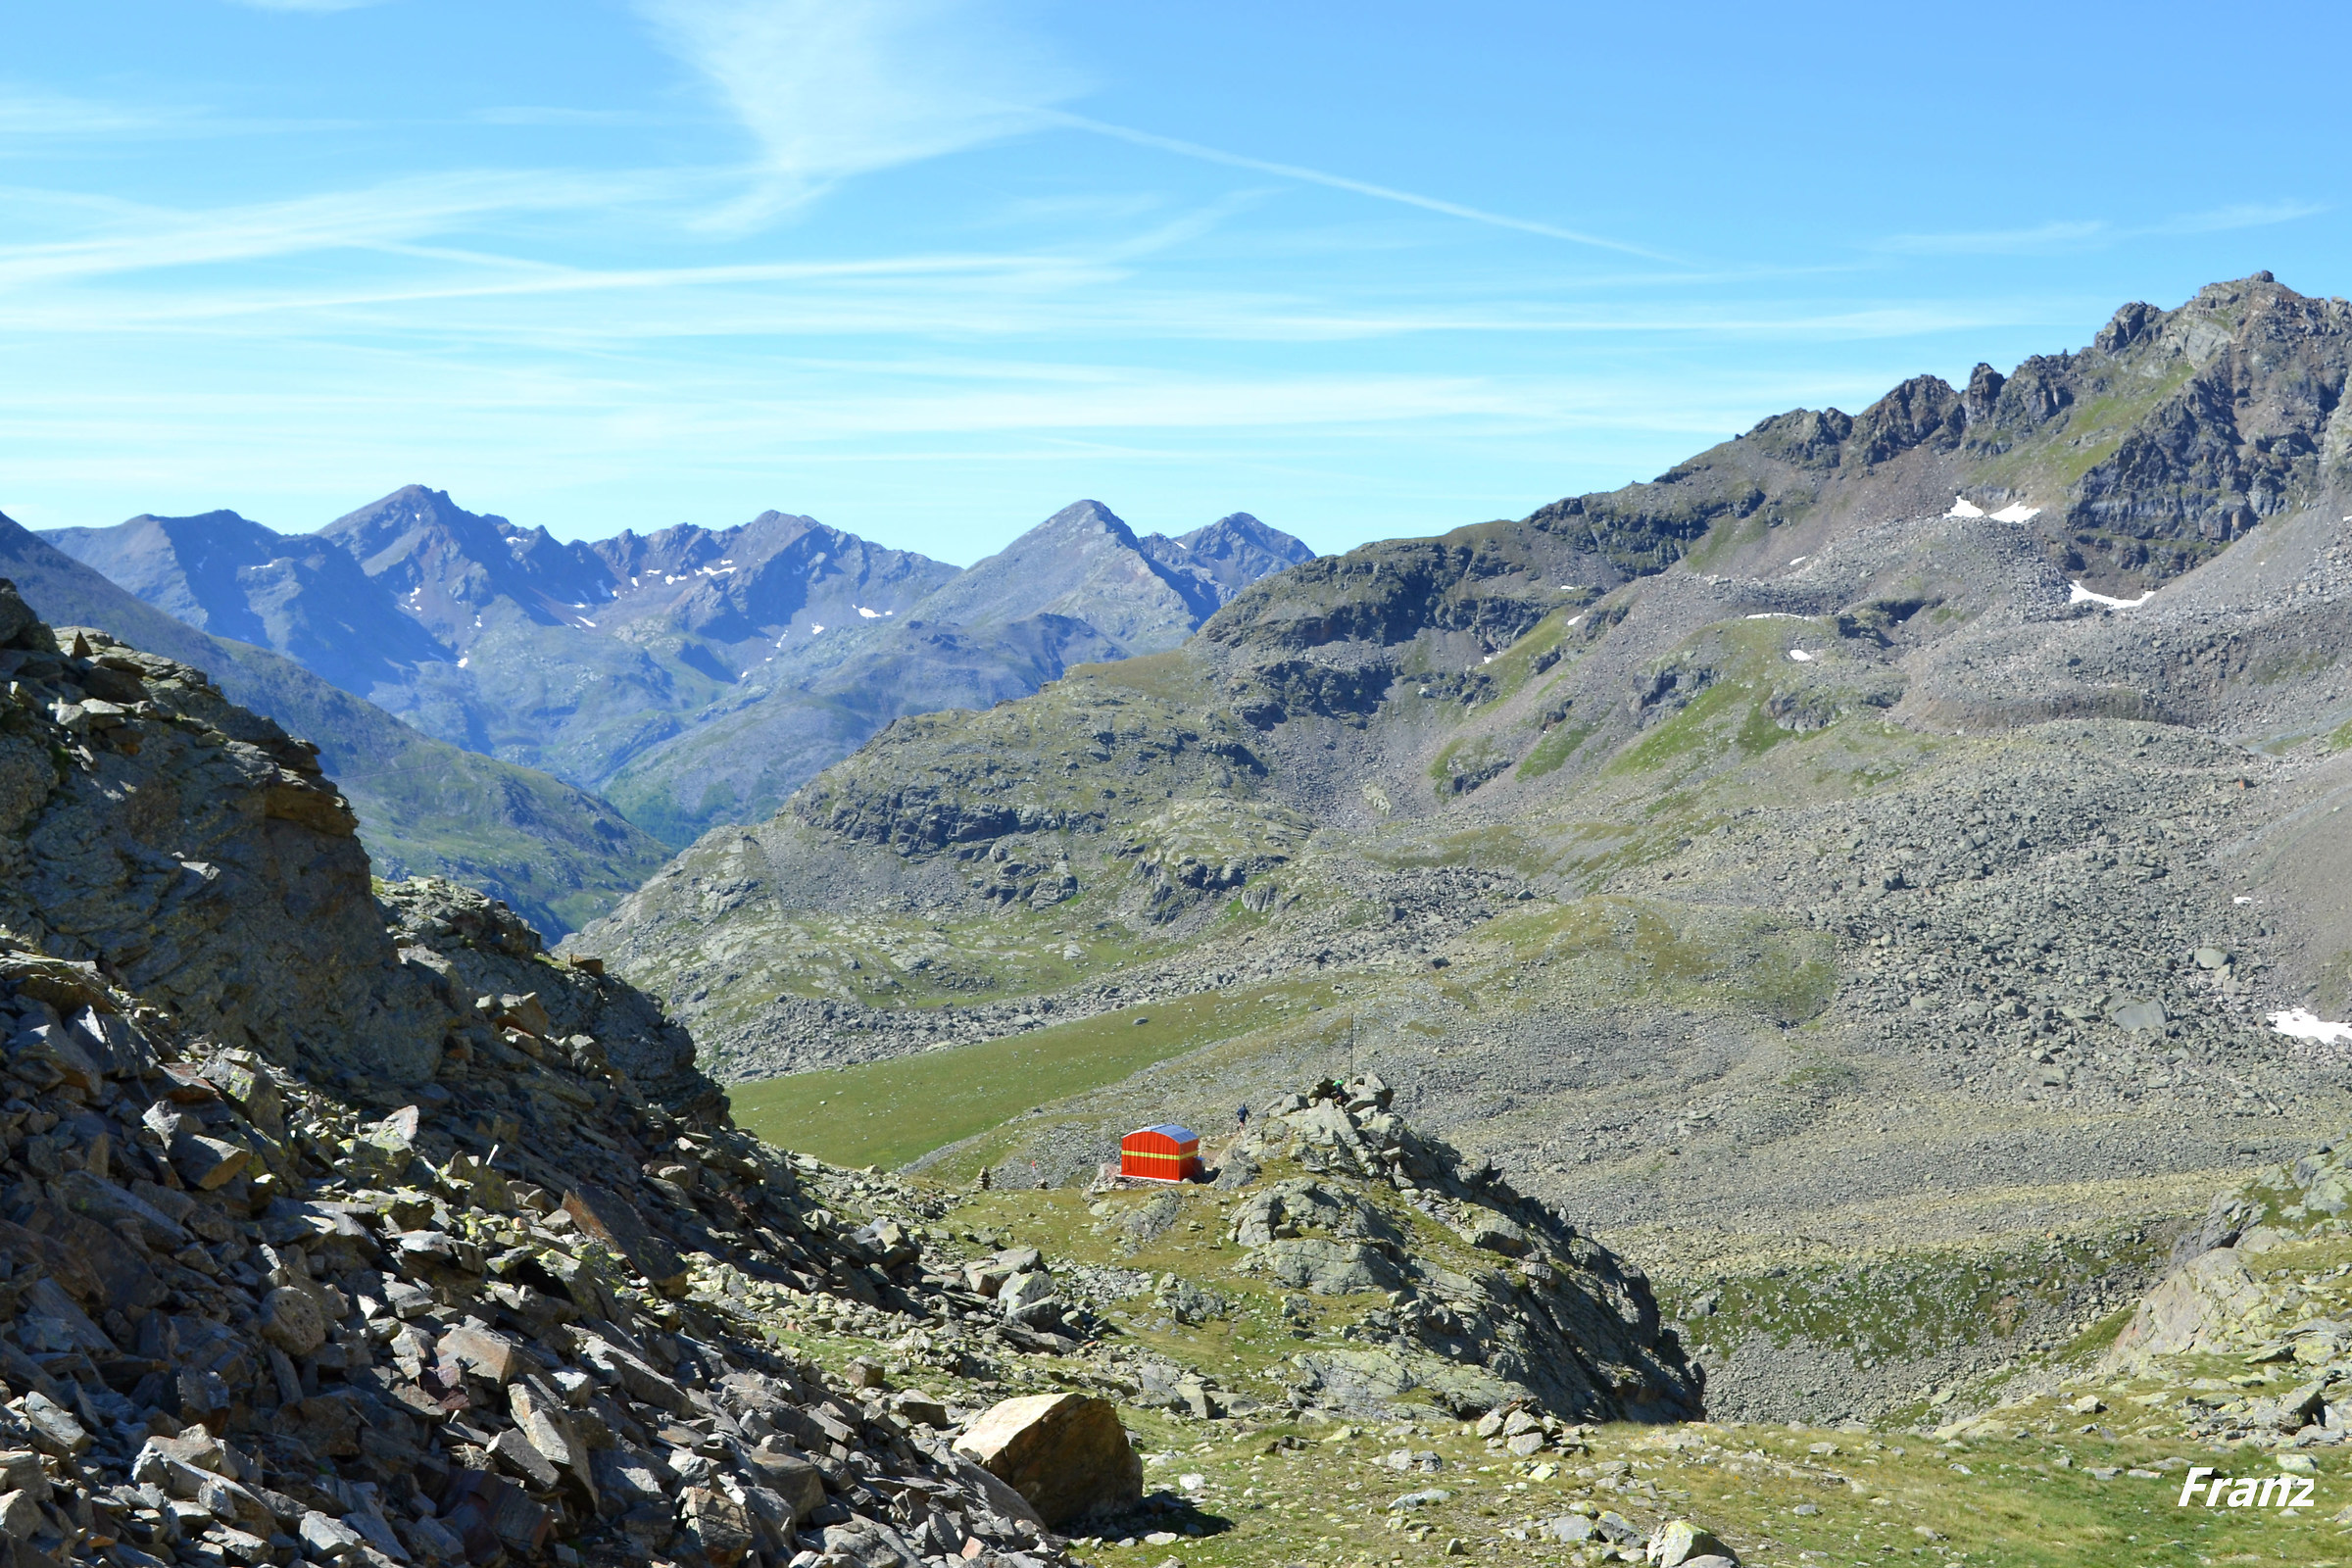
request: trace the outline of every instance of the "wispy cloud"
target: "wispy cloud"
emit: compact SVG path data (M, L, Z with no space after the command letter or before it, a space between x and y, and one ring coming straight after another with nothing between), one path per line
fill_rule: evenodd
M729 215L745 221L766 217L809 198L844 178L961 150L1040 127L1043 110L1083 90L1079 75L1012 19L1011 8L955 0L636 0L668 49L710 79L760 147L759 186Z
M639 110L588 109L559 106L514 105L490 107L473 111L466 118L477 123L523 126L641 126L662 122L663 118Z
M19 139L68 140L146 133L185 122L185 115L149 106L136 107L0 84L0 144Z
M2152 234L2180 235L2217 232L2278 224L2324 214L2329 210L2328 204L2297 200L2268 203L2236 204L2202 213L2183 215L2151 226L2145 231Z
M1877 250L1904 255L2047 255L2094 249L2142 238L2186 236L2274 225L2315 216L2329 210L2325 204L2296 200L2240 204L2134 224L2123 224L2104 220L2056 220L2025 228L1896 235L1878 243Z
M2102 220L2053 221L2027 228L1893 235L1879 243L1877 249L1904 255L2034 255L2082 248L2116 238L2114 226Z
M103 218L96 235L55 242L0 245L0 288L229 262L245 262L328 250L389 246L441 231L483 215L605 207L630 199L673 190L680 175L567 175L520 172L468 172L410 177L351 191L190 212L118 202L77 204ZM0 191L0 197L42 197L45 193Z
M401 182L345 193L199 213L70 204L57 217L84 236L0 248L0 292L12 296L11 322L19 332L101 334L225 330L241 320L261 332L433 332L483 345L573 352L593 344L887 336L1056 338L1068 333L1163 341L1305 344L1432 336L1733 339L1827 342L1907 338L2045 318L2010 300L1844 301L1832 310L1809 298L1624 300L1488 296L1477 286L1437 293L1317 281L1307 272L1244 281L1159 270L1159 253L1185 246L1253 200L1250 193L1136 222L1068 242L671 266L589 266L500 251L496 237L517 213L572 209L594 220L636 199L656 221L677 192L669 175L596 178L512 173ZM212 268L340 250L373 253L387 264L322 280L312 266L277 274ZM0 190L0 202L35 211L30 192ZM481 245L441 237L480 232Z
M46 156L62 145L125 140L300 134L358 128L362 121L224 115L202 103L160 101L153 97L127 102L66 95L0 83L0 155L36 151Z
M1517 218L1300 166L1268 161L1175 138L1058 112L1052 117L1054 122L1075 128L1194 159L1331 188L1485 224L1669 263L1674 258L1640 245L1539 221Z
M1004 7L985 8L965 0L872 0L849 7L824 0L635 0L671 52L710 77L762 148L764 176L759 189L730 212L737 219L759 219L812 196L844 178L1050 127L1076 129L1162 152L1406 206L1464 220L1661 262L1675 259L1642 245L1565 226L1502 214L1308 167L1263 159L1054 109L1084 88L1078 74L1009 21Z
M252 9L278 12L321 14L336 13L360 9L382 3L384 0L228 0L233 4Z

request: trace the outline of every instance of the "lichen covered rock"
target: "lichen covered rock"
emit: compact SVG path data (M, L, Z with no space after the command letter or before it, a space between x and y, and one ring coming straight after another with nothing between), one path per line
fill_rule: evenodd
M1681 1419L1700 1413L1703 1377L1662 1323L1644 1275L1589 1239L1550 1207L1516 1193L1489 1167L1470 1168L1450 1146L1421 1139L1391 1107L1393 1093L1375 1074L1287 1097L1223 1156L1227 1165L1255 1170L1289 1162L1313 1173L1250 1190L1233 1206L1229 1238L1248 1252L1240 1267L1319 1297L1388 1294L1390 1301L1367 1311L1366 1328L1386 1346L1294 1357L1297 1397L1330 1408L1372 1413L1387 1410L1414 1390L1458 1413L1473 1414L1521 1398L1576 1420Z

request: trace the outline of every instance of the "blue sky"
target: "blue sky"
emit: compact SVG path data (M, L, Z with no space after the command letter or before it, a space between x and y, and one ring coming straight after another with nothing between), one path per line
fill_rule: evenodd
M2341 157L2344 8L2286 4L2237 22L2208 5L1752 6L952 4L952 0L80 0L11 9L0 97L0 510L36 528L227 506L283 530L308 529L407 481L570 538L795 510L882 541L967 563L1080 495L1171 533L1246 509L1326 550L1503 515L1642 477L1788 406L1863 406L1899 378L2079 346L2125 300L2176 304L2203 282L2266 268L2308 294L2352 292Z

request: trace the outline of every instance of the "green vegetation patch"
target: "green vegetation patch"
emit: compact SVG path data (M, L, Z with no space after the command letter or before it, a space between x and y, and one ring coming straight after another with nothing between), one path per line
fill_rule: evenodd
M1589 588L1578 589L1483 668L1494 694L1488 707L1519 691L1533 675L1549 673L1564 662L1571 664L1586 651L1586 644L1570 636L1572 620L1580 620L1597 596Z
M1726 759L1753 759L1789 740L1813 740L1842 729L1841 715L1864 704L1864 693L1840 686L1834 665L1789 663L1786 659L1788 621L1777 617L1717 623L1689 640L1660 669L1673 672L1682 683L1704 683L1608 764L1610 774L1629 776ZM1774 714L1779 704L1818 714L1807 729L1784 728Z
M1684 1337L1699 1359L1759 1339L1783 1347L1803 1341L1848 1357L1856 1368L2001 1339L2066 1305L2077 1292L2122 1269L2157 1273L2167 1247L2145 1227L2103 1234L2021 1242L2011 1247L1926 1249L1884 1256L1789 1266L1750 1278L1658 1282L1662 1312L1687 1324ZM2113 1340L2129 1310L2094 1324L2067 1346L2062 1358L2089 1357Z
M1612 772L1653 772L1685 759L1692 759L1717 738L1715 720L1756 697L1744 681L1720 679L1712 683L1677 712L1625 752L1611 765Z
M1048 1102L1119 1081L1150 1065L1270 1023L1304 1003L1327 1001L1328 985L1311 983L1251 990L1249 996L1210 994L1153 1004L981 1043L738 1085L729 1092L736 1121L769 1143L849 1166L900 1165L942 1146L980 1134Z
M1509 746L1494 735L1460 736L1446 745L1428 769L1437 795L1442 799L1466 794L1510 768L1517 759Z
M1559 727L1545 733L1519 765L1516 775L1522 779L1537 778L1557 770L1596 729L1594 725L1586 723Z
M1710 569L1726 557L1742 547L1761 541L1769 531L1775 518L1769 512L1756 512L1744 516L1727 515L1717 519L1685 558L1693 569Z
M1064 677L1072 682L1126 688L1181 707L1200 701L1205 684L1200 672L1179 649L1161 653L1140 656L1116 662L1073 666Z
M1606 976L1610 988L1626 995L1735 1003L1763 1011L1780 1023L1793 1025L1819 1014L1838 985L1833 943L1826 933L1788 926L1765 914L1642 901L1619 896L1595 896L1495 920L1490 934L1506 944L1520 965L1541 957L1588 976Z

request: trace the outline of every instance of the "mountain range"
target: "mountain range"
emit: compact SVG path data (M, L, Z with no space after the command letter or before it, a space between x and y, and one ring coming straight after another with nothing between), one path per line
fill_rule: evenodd
M981 707L1032 691L1070 664L1172 649L1241 587L1312 555L1298 541L1242 513L1181 537L1138 536L1098 502L1076 503L967 571L779 512L716 531L691 525L574 543L456 506L445 493L411 485L309 534L280 534L229 511L52 531L48 540L159 609L209 632L267 647L436 738L604 793L640 827L678 845L710 826L769 813L799 783L903 714L953 706Z
M1077 1182L1145 1121L1214 1127L1301 1076L1378 1067L1412 1116L1610 1236L1646 1268L1709 1364L1711 1410L1840 1418L1887 1410L2024 1350L2060 1344L2160 1271L2166 1240L2218 1180L2333 1130L2352 1109L2352 304L2305 297L2259 272L2169 308L2124 306L2082 350L1904 383L1865 410L1781 414L1640 485L1300 564L1238 592L1174 650L1076 667L1017 702L905 718L804 785L764 823L709 834L570 944L667 1000L747 1105L772 1075L826 1068L822 1086L776 1085L776 1137L845 1139L865 1094L899 1156L953 1176ZM1902 1298L1976 1304L1859 1331L1821 1308L1895 1279ZM911 1062L932 1090L910 1121Z
M602 799L548 775L436 741L292 660L260 646L204 631L152 606L12 520L0 515L0 576L13 581L35 611L59 626L94 628L147 651L208 670L230 700L264 714L311 743L359 816L359 834L382 875L446 875L486 890L552 931L567 931L604 910L661 864L663 849Z

